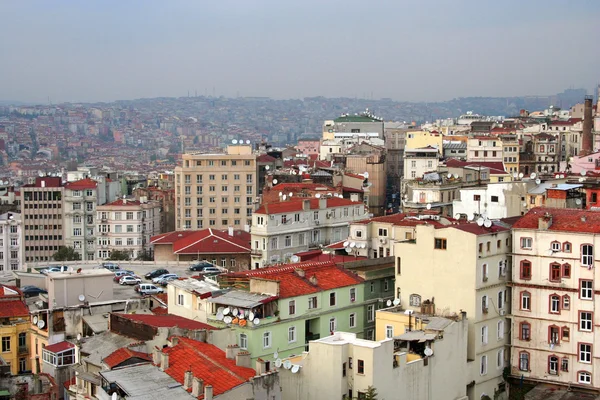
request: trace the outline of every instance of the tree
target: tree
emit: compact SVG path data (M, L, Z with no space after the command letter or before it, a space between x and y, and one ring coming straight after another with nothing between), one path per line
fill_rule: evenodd
M66 246L68 247L60 247L59 250L51 257L56 261L76 261L80 260L80 254L76 252L74 248L70 247Z
M377 400L378 393L377 393L376 389L372 386L368 386L367 390L362 398L366 400ZM346 400L356 400L357 398L358 397L350 398L348 396L344 395L343 399Z
M131 252L128 250L112 250L110 256L108 259L114 261L126 261L130 260L131 256Z
M143 251L139 252L137 257L136 258L137 261L153 261L154 259L152 252L148 250L141 250Z

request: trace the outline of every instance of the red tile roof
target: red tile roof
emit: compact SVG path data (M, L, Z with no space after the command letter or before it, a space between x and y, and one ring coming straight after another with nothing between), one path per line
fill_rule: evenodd
M193 376L202 379L205 385L213 385L213 396L219 396L247 382L256 375L255 370L250 368L242 367L236 365L235 360L226 358L225 352L213 345L197 341L183 337L178 337L178 342L175 346L164 348L163 352L169 354L169 367L165 372L182 385L184 381L185 372L191 370ZM197 398L203 399L203 394Z
M168 313L168 308L167 308L160 306L158 307L156 307L151 310L153 314L158 315L167 315Z
M29 310L26 305L23 301L19 299L13 300L6 300L0 301L0 318L23 317L29 317Z
M365 177L361 175L350 173L344 173L345 176L347 176L363 180L365 180Z
M455 225L450 225L450 227L466 232L471 233L477 235L483 235L495 233L508 231L510 229L503 226L492 224L491 228L487 228L483 226L479 226L475 221L470 223L466 223Z
M72 348L75 348L75 345L67 341L63 341L58 343L50 345L45 347L45 350L55 354L68 350Z
M152 359L148 354L132 350L126 347L123 347L118 349L106 357L102 361L109 367L107 368L112 369L118 366L124 362L132 358L138 358L145 361L151 361Z
M419 214L408 213L410 214L402 213L397 213L358 221L352 223L365 225L372 222L383 223L388 223L397 226L413 227L419 225L432 225L438 228L450 225L437 220L428 218L421 219L417 218ZM458 222L454 219L449 217L442 217L450 223ZM432 215L423 211L420 215Z
M227 276L238 277L255 277L279 282L279 298L284 298L300 296L327 290L360 284L364 280L344 268L337 266L332 260L315 262L310 261L302 263L289 264L282 266L262 268L260 269L229 274ZM305 271L305 276L301 277L296 273L296 269L301 269ZM308 280L315 275L317 281L314 285Z
M65 183L65 189L76 190L90 189L94 189L98 186L96 181L89 178L85 178L77 181Z
M175 315L168 314L164 315L140 314L124 314L116 313L119 317L151 326L156 328L167 327L177 327L185 329L198 330L206 329L207 330L216 330L217 328L207 324Z
M15 287L16 286L4 285L0 285L0 298L15 298L20 299L22 294L22 293L19 288Z
M271 190L280 191L284 192L290 190L314 190L331 191L335 191L334 188L327 185L322 184L310 183L281 183L274 186Z
M446 161L446 167L467 167L465 166L476 167L480 166L482 167L486 167L490 169L490 173L495 174L505 174L506 172L504 166L502 162L485 162L463 161L457 159L451 158Z
M553 231L596 233L600 232L600 211L583 210L575 209L562 209L538 207L530 210L527 214L523 216L513 225L513 229L538 229L539 218L544 217L546 213L550 214L552 221L548 230Z
M265 205L261 205L253 214L264 214L268 215L286 213L291 213L303 210L303 204L304 200L310 201L310 209L315 210L319 209L319 199L315 198L307 199L299 199L295 199L272 203ZM326 207L328 208L350 206L364 206L364 203L360 202L354 202L348 199L336 197L332 197L330 198L326 198Z
M110 203L105 204L105 205L114 206L126 206L124 207L131 206L138 206L142 204L141 202L137 200L129 199L123 200L122 198L114 201Z
M276 161L276 158L266 154L263 154L257 157L257 162L267 163Z
M249 235L241 234L230 236L227 231L216 230L208 228L196 231L178 231L156 236L151 238L151 243L155 245L160 244L172 244L174 254L219 254L250 253L250 240Z

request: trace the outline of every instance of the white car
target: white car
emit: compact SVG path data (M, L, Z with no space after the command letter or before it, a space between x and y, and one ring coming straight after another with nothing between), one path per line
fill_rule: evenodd
M56 272L68 272L68 266L63 266L50 266L47 268L40 271L42 274L46 274Z
M175 274L164 274L160 276L153 279L152 280L153 283L156 284L161 284L170 280L177 279L179 275Z
M141 279L133 276L128 275L122 277L119 282L122 285L136 285L140 283L141 283Z

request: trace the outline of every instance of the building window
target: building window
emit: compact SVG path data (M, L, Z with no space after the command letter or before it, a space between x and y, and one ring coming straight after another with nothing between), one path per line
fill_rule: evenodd
M10 352L11 350L11 337L7 336L3 336L5 337L2 337L2 352Z
M563 295L562 298L562 308L567 310L570 309L570 297L567 295Z
M520 242L521 248L526 249L531 249L532 247L532 238L526 237L522 237L520 240Z
M586 244L581 246L581 262L583 266L592 266L593 264L593 246L588 244Z
M593 328L593 313L588 311L580 311L579 314L579 327L580 331L592 332Z
M561 370L565 372L568 372L569 366L569 361L567 357L563 357L561 363Z
M270 348L271 346L271 332L264 332L263 335L263 348Z
M177 302L178 305L183 306L184 304L184 296L183 294L179 294L177 298L178 299Z
M481 305L482 313L487 314L488 312L488 297L487 295L483 295L481 299Z
M560 306L561 300L559 295L554 294L550 296L550 313L560 313Z
M592 380L592 377L590 373L585 371L581 371L579 372L578 373L578 383L587 384L591 384Z
M374 319L374 305L368 305L367 308L367 320L368 322L372 322Z
M484 325L484 326L481 327L481 342L484 346L485 345L488 343L488 327Z
M580 283L580 298L586 300L592 300L593 298L593 281L587 280L581 280Z
M579 362L586 363L591 363L592 345L587 343L580 343L579 346Z
M388 236L388 232L387 229L381 228L380 227L378 231L379 235L378 236L382 237L386 237Z
M531 325L527 322L521 322L520 325L520 340L527 341L531 340Z
M556 282L560 282L561 278L561 265L557 263L554 263L550 264L550 281Z
M288 328L288 342L291 343L296 342L296 327L294 326Z
M357 373L360 374L364 374L364 360L359 359L358 361L357 359Z
M356 315L355 313L351 313L349 317L349 327L351 328L355 328L356 326Z
M288 307L289 311L289 315L295 315L296 311L295 300L291 300L290 302L289 300Z
M309 297L308 302L308 309L316 309L317 307L317 297L315 296L313 297Z
M329 300L330 306L335 306L336 304L336 294L335 292L331 292L329 295Z
M561 249L561 243L557 241L553 241L551 244L551 250L554 252L559 252Z
M567 242L563 243L563 252L570 253L571 253L572 249L572 246L570 242Z
M567 327L563 327L561 330L561 336L563 341L570 341L570 329Z
M480 365L480 375L486 375L487 373L487 355L483 355L481 358Z
M330 318L329 321L329 329L332 334L335 332L337 327L336 320L335 318Z
M520 263L520 278L524 280L528 280L532 278L532 273L531 262L527 260L522 260Z
M245 334L240 334L239 339L239 347L242 349L246 350L248 347L248 342L247 335Z
M519 370L524 371L529 371L529 353L525 352L520 352L519 355Z
M434 243L434 248L437 249L447 249L447 240L443 238L435 238Z
M350 300L351 302L355 302L356 300L356 288L351 288L350 291Z
M504 349L500 349L497 353L497 367L500 369L504 367Z
M548 359L548 370L549 374L556 375L558 374L558 361L559 363L558 357L554 356L556 355L550 355Z
M504 337L504 320L500 320L497 324L497 338L498 340L502 340Z
M562 277L565 278L570 278L571 276L571 268L570 264L566 263L562 265Z
M485 263L483 263L481 269L482 267L482 278L483 282L486 282L488 279L488 265Z
M558 326L552 325L553 326L549 326L548 336L548 340L550 344L553 344L558 345L560 342L560 329Z

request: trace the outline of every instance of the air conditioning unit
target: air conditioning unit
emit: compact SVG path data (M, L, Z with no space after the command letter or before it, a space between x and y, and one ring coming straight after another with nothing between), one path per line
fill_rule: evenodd
M505 316L506 314L506 310L502 309L500 309L499 312L501 316Z

